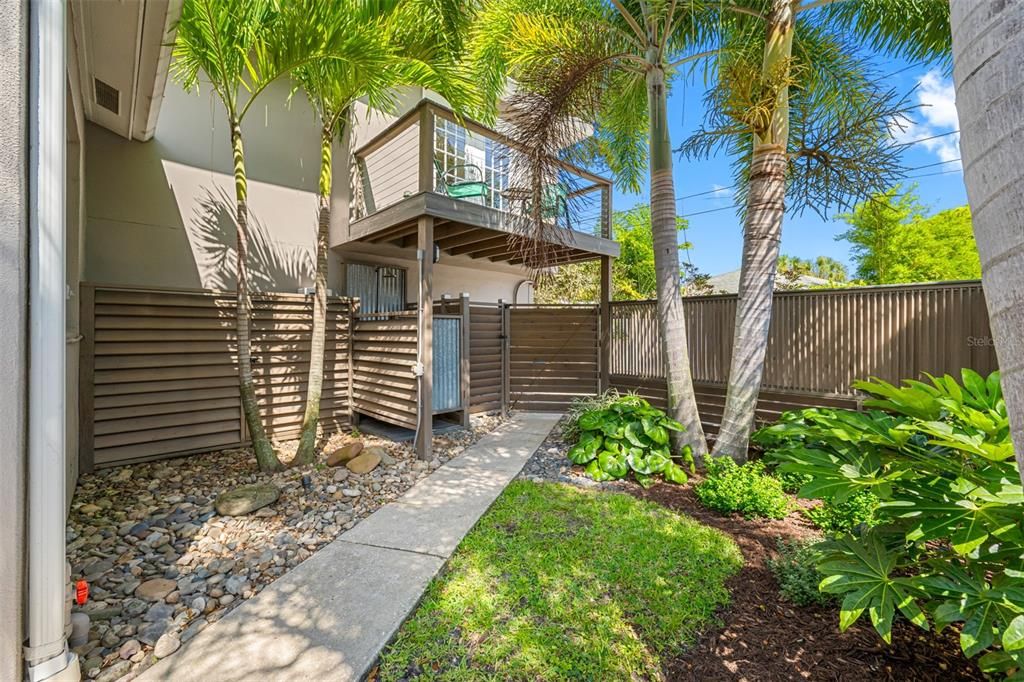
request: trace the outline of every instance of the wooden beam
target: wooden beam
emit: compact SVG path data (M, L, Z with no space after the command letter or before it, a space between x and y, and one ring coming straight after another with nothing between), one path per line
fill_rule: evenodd
M423 106L419 112L418 161L418 187L420 192L433 192L435 187L434 144L434 110L428 106Z
M418 428L415 435L415 449L419 460L432 460L433 389L432 385L433 373L433 248L434 241L433 228L433 217L423 215L418 222L418 236L420 291L419 301L420 335L418 346L418 357L419 369L423 372L418 381L419 387L417 404L418 418Z
M453 255L469 255L473 257L474 253L500 246L506 246L510 240L508 235L495 236L469 244L449 249L449 253Z
M410 234L416 234L419 227L415 224L412 225L404 224L392 227L381 231L369 237L366 241L373 243L387 242L404 237Z
M472 228L469 232L449 238L439 240L439 245L442 250L447 251L453 248L477 243L486 240L494 238L497 234L492 231L478 228Z

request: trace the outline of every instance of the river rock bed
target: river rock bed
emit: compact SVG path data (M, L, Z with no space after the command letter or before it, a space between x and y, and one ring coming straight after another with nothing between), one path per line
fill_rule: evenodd
M328 467L321 453L316 465L270 474L259 473L251 450L237 449L102 470L81 477L72 502L66 536L72 579L89 582L90 598L82 609L92 617L88 643L75 649L88 679L111 680L130 679L157 660L173 653L182 644L383 505L399 497L417 482L501 423L496 415L475 415L470 430L434 436L434 460L418 461L411 443L396 443L372 436L358 436L366 448L381 447L381 462L369 473L355 474L344 465ZM217 496L236 487L270 483L281 491L277 501L243 516L220 516L214 508ZM335 434L323 447L326 452L354 439L351 434ZM284 462L293 456L295 443L276 444Z

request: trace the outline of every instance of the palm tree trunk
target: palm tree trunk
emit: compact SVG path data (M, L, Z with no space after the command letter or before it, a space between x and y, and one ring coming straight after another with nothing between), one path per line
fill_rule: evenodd
M1019 161L1019 141L1024 140L1024 111L1020 107L1020 94L1024 88L1024 43L1017 34L1024 23L1024 5L1020 2L978 2L974 0L951 0L951 13L956 101L961 133L960 147L974 230L982 267L982 278L1001 376L1002 388L1010 420L1011 434L1022 483L1024 479L1024 307L1024 164Z
M754 427L757 400L763 373L771 317L775 278L784 213L785 183L789 126L788 72L779 84L768 129L755 136L750 172L739 291L726 403L713 455L729 456L740 462L746 461L750 435ZM767 34L762 69L762 80L780 79L780 67L791 60L794 25L794 18L789 0L775 0L766 25Z
M293 464L300 465L312 463L315 458L314 447L316 438L323 381L327 307L327 264L332 176L332 153L333 131L329 125L325 125L322 132L321 151L321 163L318 200L318 218L317 251L310 364L305 408L298 448Z
M650 137L650 192L652 233L657 284L657 307L662 353L664 359L667 384L668 414L685 427L676 446L689 445L698 463L707 452L707 445L697 406L693 385L687 344L686 325L681 297L679 251L671 151L667 120L667 98L664 69L654 65L647 73Z
M259 413L253 378L250 340L250 303L247 266L248 255L247 186L241 130L239 121L232 121L231 134L236 200L237 278L237 313L236 317L239 365L240 392L243 412L259 468L262 472L281 470L281 464L266 434Z

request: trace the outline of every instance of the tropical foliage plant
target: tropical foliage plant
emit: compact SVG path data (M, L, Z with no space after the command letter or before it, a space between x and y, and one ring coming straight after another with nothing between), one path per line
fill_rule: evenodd
M799 492L802 497L841 503L867 491L877 496L876 525L824 542L819 569L825 576L819 589L842 598L839 625L843 631L866 613L879 634L888 643L896 612L925 630L962 622L960 641L965 656L978 656L981 669L1021 677L1024 653L1024 498L998 372L985 378L965 368L960 382L949 376L907 381L900 388L877 379L854 384L873 397L865 402L870 411L812 409L789 413L778 423L757 433L754 440L771 450L781 470L812 476Z
M603 406L581 412L575 418L575 426L570 425L569 430L578 434L578 441L569 449L567 456L574 463L585 467L586 474L594 480L603 481L623 479L631 474L644 488L653 485L659 475L666 481L679 484L687 482L686 466L693 470L694 462L691 449L685 446L678 455L673 455L669 433L682 430L682 425L668 417L663 411L653 407L645 400L635 395L624 395L610 400Z
M199 91L201 79L223 107L227 122L233 165L235 195L237 312L236 317L240 392L243 412L258 465L262 471L277 471L282 465L267 436L259 412L252 369L250 325L249 258L250 239L247 177L242 124L260 94L274 82L294 69L321 59L340 60L366 70L379 66L379 55L348 39L341 14L333 11L331 4L312 0L185 0L177 26L173 50L172 75L186 90Z
M783 490L781 481L767 473L764 461L754 461L738 464L730 458L711 458L705 462L706 467L705 478L696 485L695 493L704 506L721 513L739 513L748 518L784 518L789 512L790 502Z
M818 586L824 577L817 568L820 558L820 553L817 548L818 540L780 540L776 546L777 555L767 560L766 565L776 578L780 592L784 599L799 606L829 606L836 601L836 596L820 591Z
M901 125L907 108L901 96L878 86L879 77L865 48L915 60L939 59L949 51L948 6L939 0L901 0L850 2L827 0L737 0L721 4L722 15L714 37L721 50L715 63L717 82L706 97L706 126L685 142L682 151L699 157L723 149L736 159L735 170L741 198L744 241L732 356L725 409L713 454L745 461L764 364L784 214L809 208L824 215L830 209L888 188L901 175L900 146L894 143L890 127Z
M677 213L667 102L670 85L687 67L712 55L703 48L717 3L615 0L494 0L487 3L475 24L470 53L482 87L495 97L505 92L509 77L516 83L516 91L505 101L507 129L522 153L514 154L510 166L511 183L522 186L534 199L523 230L548 242L562 238L540 210L543 194L553 178L563 177L561 164L566 160L607 165L620 188L637 193L644 179L648 179L659 332L665 361L669 415L686 427L678 435L701 458L707 449L692 383L679 281ZM523 259L538 268L546 266L544 253L528 252ZM526 239L523 244L538 244L541 240Z
M399 86L420 85L444 96L457 112L461 113L475 105L468 80L458 66L469 9L467 5L456 0L339 0L328 4L348 42L361 46L362 60L321 59L302 63L291 73L319 118L321 150L318 188L317 241L311 356L303 421L294 464L305 464L313 461L323 379L327 297L327 258L333 174L333 147L353 113L352 109L358 99L365 101L367 111L392 112ZM290 39L287 34L270 39Z

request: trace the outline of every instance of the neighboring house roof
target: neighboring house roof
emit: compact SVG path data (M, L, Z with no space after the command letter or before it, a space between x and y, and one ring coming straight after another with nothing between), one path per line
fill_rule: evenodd
M713 293L721 293L734 294L738 293L741 269L712 276L707 281L707 285ZM794 279L776 278L776 289L787 288L804 288L829 284L828 280L810 275L800 275Z

